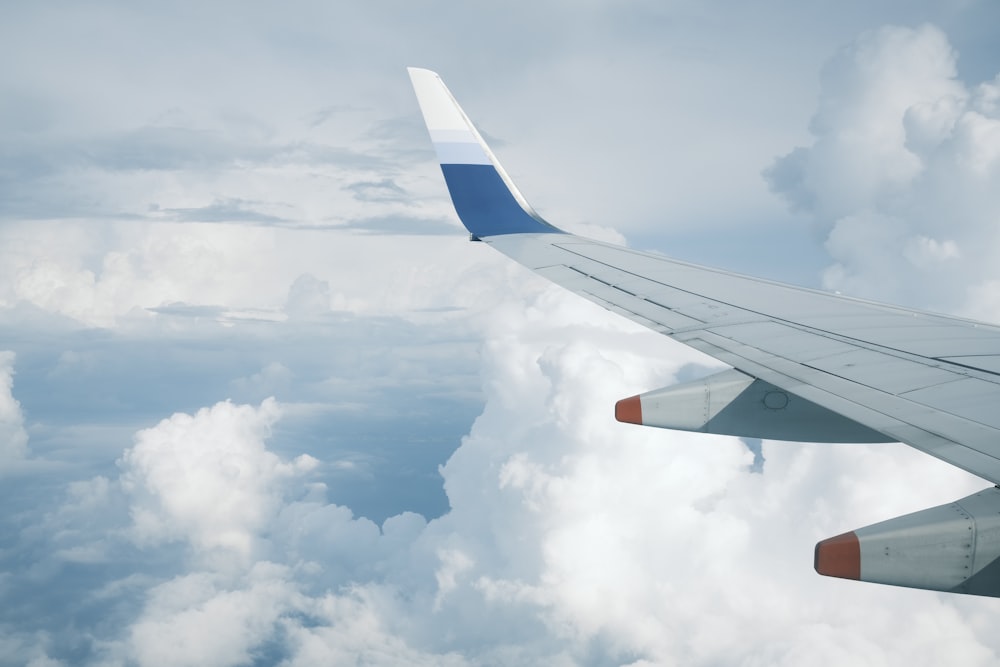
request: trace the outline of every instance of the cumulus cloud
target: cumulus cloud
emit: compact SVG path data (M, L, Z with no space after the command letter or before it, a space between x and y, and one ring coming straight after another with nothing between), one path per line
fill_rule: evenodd
M769 443L768 464L763 476L749 472L752 456L738 439L654 431L616 424L606 416L616 398L673 381L684 364L705 362L701 357L602 315L597 309L553 290L543 293L518 312L500 310L491 328L484 374L488 397L484 413L443 471L453 511L428 526L429 535L448 526L451 533L437 565L439 613L463 609L462 616L511 613L534 622L516 625L516 645L528 655L579 664L646 660L646 664L716 664L760 661L795 665L806 653L834 664L852 654L893 656L900 650L920 664L937 660L885 639L894 634L891 610L874 624L836 614L837 607L876 604L890 610L903 600L875 587L835 590L811 571L811 548L816 539L929 503L922 490L877 496L886 476L933 477L942 485L942 502L982 483L901 446L845 448ZM995 650L987 636L963 630L960 616L946 626L969 639L968 655L986 665ZM936 603L944 615L954 614L949 602Z
M294 586L289 583L286 569L270 563L261 563L254 566L239 583L228 582L212 573L200 572L183 575L154 587L147 592L146 606L142 615L128 630L127 653L137 664L145 666L196 665L245 665L255 657L254 650L270 641L279 630L278 621L295 609L299 597Z
M372 664L599 663L640 664L801 663L804 654L833 664L860 658L934 665L959 650L967 664L989 664L1000 649L990 629L970 622L989 602L824 580L811 571L811 550L815 539L954 497L982 485L965 474L902 446L828 447L769 443L765 473L750 473L753 456L738 439L642 429L610 419L615 399L670 382L706 358L515 271L523 299L509 297L483 316L483 413L441 471L451 509L435 520L404 512L378 524L328 500L328 486L314 478L329 462L321 451L280 456L269 444L286 410L271 398L256 406L222 402L190 414L176 414L136 433L133 444L120 456L117 476L78 483L36 531L59 545L60 562L99 568L78 596L131 612L116 624L95 624L74 601L67 612L89 637L84 663L239 665L255 661L301 665L363 658ZM15 634L15 655L65 658L69 646ZM919 624L927 643L915 648L906 629ZM59 571L53 564L35 574L42 585ZM901 486L886 479L932 480Z
M827 236L826 248L835 262L824 273L824 285L830 289L988 318L1000 317L989 294L995 290L1000 204L1000 114L997 105L1000 78L969 86L957 77L957 54L942 31L930 24L916 28L886 27L862 35L825 65L819 105L810 126L813 142L779 159L766 173L772 188L798 209L809 213Z
M58 511L46 518L45 528L62 547L63 562L89 550L94 564L107 562L111 552L128 554L129 568L101 572L83 597L135 609L133 618L110 631L100 623L86 631L98 634L85 661L150 665L237 665L256 660L305 664L321 655L336 658L371 651L375 664L396 664L414 658L418 664L435 662L394 635L395 625L406 619L395 611L394 594L415 593L412 587L394 592L387 603L379 602L378 583L393 575L389 565L396 564L409 571L409 552L428 524L412 512L399 515L379 526L325 500L325 486L308 478L321 463L306 453L285 461L265 445L282 409L272 398L256 406L220 403L191 415L179 413L135 434L135 444L122 454L117 479L96 478L73 485ZM60 648L19 637L13 656L60 656ZM182 546L182 559L148 557L166 552L171 543ZM127 508L127 516L113 510L120 504Z
M290 286L285 306L285 311L289 317L308 319L322 316L329 313L331 309L331 292L329 282L319 280L310 274L302 274Z
M10 351L0 351L0 465L8 464L14 461L22 459L28 454L28 435L24 427L24 420L20 404L13 395L13 383L15 354Z
M278 403L269 398L258 409L222 403L193 415L179 414L137 434L135 446L126 451L121 460L123 490L132 497L131 510L136 540L143 545L155 545L164 541L185 540L199 553L221 550L232 552L243 559L251 559L255 552L255 542L264 527L272 521L280 505L283 481L287 478L308 471L317 465L316 459L304 454L287 464L265 449L264 440L271 425L278 416Z

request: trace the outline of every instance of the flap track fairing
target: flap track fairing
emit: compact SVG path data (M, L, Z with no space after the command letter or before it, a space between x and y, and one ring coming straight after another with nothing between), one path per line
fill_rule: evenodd
M788 441L840 443L872 443L893 441L882 434L810 401L734 369L730 369L695 381L675 385L624 399L616 403L616 420L623 422L686 431Z

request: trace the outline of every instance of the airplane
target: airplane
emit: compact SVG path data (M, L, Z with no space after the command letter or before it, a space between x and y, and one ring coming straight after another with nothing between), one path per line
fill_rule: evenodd
M622 399L615 406L615 419L626 423L697 432L804 442L902 442L998 485L1000 479L1000 326L848 297L713 269L570 234L547 222L530 206L441 79L429 69L407 69L455 209L471 236L555 283L603 307L726 363L731 368L710 376ZM817 543L813 566L820 575L922 589L1000 598L1000 487L993 486L959 500L850 531Z

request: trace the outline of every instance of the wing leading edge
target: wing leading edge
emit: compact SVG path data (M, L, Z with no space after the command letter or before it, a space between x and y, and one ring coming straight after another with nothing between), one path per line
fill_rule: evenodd
M1000 328L993 325L840 296L690 264L569 234L547 223L530 207L439 77L428 70L410 68L410 74L456 210L471 235L541 275L599 305L719 359L736 369L689 386L665 388L620 401L615 412L620 421L697 431L806 441L853 442L900 441L995 483L1000 483L1000 360ZM844 548L843 536L818 544L816 569L823 574L915 587L1000 596L1000 576L984 576L981 571L997 561L992 547L980 553L979 565L956 585L923 576L923 568L938 568L917 558L904 559L917 573L895 564L889 571L903 570L900 581L884 576L885 563L873 564L882 545L871 526L845 535L864 535L866 548ZM987 495L987 500L966 505L1000 511L1000 494ZM942 539L924 527L925 539ZM903 547L894 543L896 557Z

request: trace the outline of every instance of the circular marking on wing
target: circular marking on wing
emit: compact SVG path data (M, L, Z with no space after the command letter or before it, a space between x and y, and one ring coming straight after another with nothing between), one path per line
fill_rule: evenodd
M763 401L765 408L772 410L780 410L786 408L790 399L786 393L777 391L772 391L765 394Z

